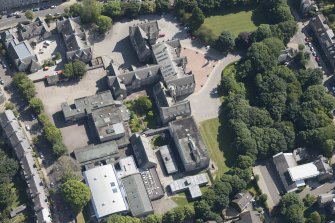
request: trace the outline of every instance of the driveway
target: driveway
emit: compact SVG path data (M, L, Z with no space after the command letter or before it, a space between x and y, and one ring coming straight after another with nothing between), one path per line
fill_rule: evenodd
M314 195L316 197L318 197L318 195L327 193L334 189L335 185L335 182L333 181L331 182L327 182L316 188L307 187L298 195L303 199L307 194Z
M218 114L221 103L220 99L217 93L213 94L213 90L215 91L217 87L221 80L221 74L223 69L229 64L239 60L241 57L237 55L228 54L228 55L218 62L218 63L211 73L209 77L204 85L200 91L191 95L187 98L190 102L193 116L198 124L199 123L205 120L214 118L218 117Z
M254 175L258 175L259 177L258 185L263 194L267 194L267 201L269 209L271 209L279 203L280 199L280 197L278 187L280 182L276 182L274 181L279 179L278 178L275 174L272 167L271 167L270 163L266 162L268 163L263 163L253 167L253 171Z

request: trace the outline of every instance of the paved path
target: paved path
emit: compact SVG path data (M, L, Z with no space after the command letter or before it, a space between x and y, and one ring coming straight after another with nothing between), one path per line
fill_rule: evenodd
M213 70L205 84L202 89L198 92L189 96L188 99L191 104L192 113L197 123L209 119L218 117L218 113L221 103L219 98L217 94L211 94L212 91L216 89L221 80L221 75L222 71L226 66L235 61L238 61L241 57L237 55L233 55L229 54L228 56L223 58L216 66Z

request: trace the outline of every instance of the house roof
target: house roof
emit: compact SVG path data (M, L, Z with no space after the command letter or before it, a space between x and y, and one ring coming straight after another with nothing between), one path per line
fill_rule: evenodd
M281 152L273 156L273 161L278 174L285 189L288 192L292 191L297 189L297 183L293 181L292 180L288 172L288 170L290 167L294 167L298 165L297 164L292 153L285 153Z
M123 186L126 192L127 196L127 200L128 200L131 213L134 217L138 216L142 216L154 211L152 206L148 195L142 179L140 173L134 173L136 174L129 175L123 178L122 179Z
M134 153L134 155L137 161L140 168L150 168L157 165L156 160L156 156L148 138L139 134L136 133L131 136L130 140Z
M239 217L241 218L237 221L234 222L237 223L262 223L261 219L260 218L260 214L256 211L249 211L241 213Z
M84 172L83 174L86 183L90 189L91 193L91 199L96 217L99 219L105 216L115 213L120 213L125 212L129 209L122 186L121 182L117 178L115 170L113 166L109 164L97 167Z
M123 177L137 173L139 173L139 170L138 170L134 159L133 156L129 156L119 159L117 164L115 165L119 167L119 169L116 168L118 177L121 179Z
M242 210L246 207L246 205L250 203L253 198L251 194L247 191L243 191L235 195L234 200L231 201L236 204L237 204L241 211Z
M314 177L319 175L320 173L314 163L309 163L305 164L288 168L288 171L293 181L297 181L306 179Z
M202 196L202 195L201 191L199 187L207 184L208 182L207 174L206 173L202 173L197 175L184 177L174 181L171 183L169 185L170 188L172 193L177 193L179 192L188 190L192 199Z
M77 160L81 165L84 165L105 159L105 160L108 159L118 157L118 147L115 141L110 141L108 142L102 143L95 145L90 145L77 149L74 150L74 153Z
M159 149L163 162L168 174L170 174L174 173L178 171L177 164L176 166L175 160L168 145L164 145L164 146L159 147Z

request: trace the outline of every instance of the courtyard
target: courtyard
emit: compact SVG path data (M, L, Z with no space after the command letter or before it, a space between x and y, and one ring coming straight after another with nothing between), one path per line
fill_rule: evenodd
M74 125L68 125L65 121L61 109L61 102L67 102L72 105L75 99L92 95L102 91L107 90L107 83L105 77L106 74L104 68L90 70L80 81L71 81L58 84L54 86L46 86L44 82L39 82L35 84L38 95L37 95L43 102L46 114L51 118L57 127L61 130L63 138L65 144L71 153L75 149L92 143L94 137L88 137L91 135L89 126L87 126L86 122L79 122Z

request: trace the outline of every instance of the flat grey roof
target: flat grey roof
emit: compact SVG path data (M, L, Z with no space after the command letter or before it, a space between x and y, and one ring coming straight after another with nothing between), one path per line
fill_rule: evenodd
M204 159L209 159L208 153L206 148L203 142L199 131L193 117L186 117L188 118L178 119L169 123L170 130L176 135L175 143L179 145L180 149L180 155L183 156L187 163L192 163L197 162Z
M207 174L206 173L202 173L194 176L188 176L174 181L169 185L172 193L176 193L188 190L192 199L199 197L202 195L201 191L199 187L207 184L208 182Z
M117 157L118 155L118 147L115 141L110 141L108 142L107 142L95 145L90 145L77 149L74 150L74 153L77 160L81 165L87 165L85 164L96 162L104 159L108 159L112 157Z
M127 199L129 203L130 210L132 214L134 217L139 216L147 215L148 213L153 212L153 208L151 204L150 200L144 185L140 174L138 173L136 174L128 175L122 179L122 182L127 195Z
M173 156L171 153L171 151L168 145L164 145L164 146L159 147L159 149L163 162L168 174L170 174L174 173L178 171L178 169Z

